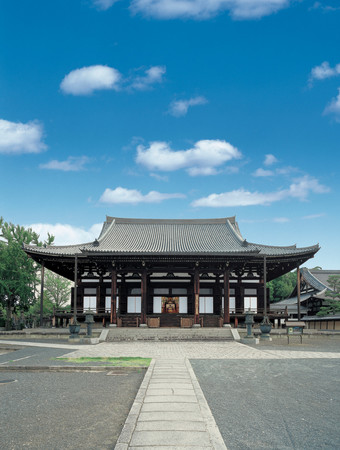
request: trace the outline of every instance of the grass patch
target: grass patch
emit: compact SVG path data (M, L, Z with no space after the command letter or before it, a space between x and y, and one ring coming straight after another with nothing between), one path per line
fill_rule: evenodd
M81 357L77 358L52 358L56 360L61 360L74 363L98 363L107 365L115 367L149 367L151 360L151 358L131 357Z

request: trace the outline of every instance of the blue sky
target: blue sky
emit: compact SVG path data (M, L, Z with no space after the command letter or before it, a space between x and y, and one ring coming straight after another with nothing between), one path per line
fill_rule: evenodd
M160 218L204 218L236 216L243 236L249 241L263 244L308 246L320 242L321 250L306 266L339 269L340 243L339 239L340 45L340 6L337 1L241 0L60 0L56 2L3 0L0 5L0 213L7 221L32 226L43 236L50 230L59 244L86 242L97 236L105 216Z

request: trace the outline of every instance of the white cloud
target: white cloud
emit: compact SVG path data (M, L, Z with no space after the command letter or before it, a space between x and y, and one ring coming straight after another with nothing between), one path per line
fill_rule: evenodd
M114 204L120 204L125 203L129 204L146 203L159 203L165 200L177 198L185 198L184 194L175 193L171 194L165 193L160 193L156 191L150 191L148 194L144 195L138 190L132 189L127 189L122 187L118 187L113 190L108 188L107 188L102 195L99 201L103 203Z
M92 225L88 230L67 224L59 224L36 223L28 226L40 235L40 240L45 241L47 238L47 232L56 237L55 239L54 245L66 245L79 244L88 242L92 242L94 239L98 237L102 228L102 223Z
M137 146L137 153L136 162L144 166L153 171L157 170L162 171L173 171L181 169L186 169L190 175L208 175L215 174L218 167L231 160L241 158L242 156L238 149L227 142L222 140L202 140L195 143L194 147L187 150L173 151L170 147L168 143L158 141L151 143L148 148L142 145Z
M121 76L117 69L102 65L94 65L74 70L65 76L60 85L61 90L66 94L79 95L88 95L97 90L119 89L119 83L121 79Z
M273 221L273 222L278 223L285 223L290 222L290 219L286 217L276 217L278 218L274 218Z
M259 168L252 174L256 177L264 177L273 176L274 174L275 173L271 170L267 170L260 168Z
M166 72L166 66L153 66L146 70L144 76L137 76L133 78L128 88L135 90L144 90L151 89L152 85L157 84L163 82L163 76Z
M323 4L317 1L309 8L309 11L313 10L320 9L325 12L330 12L340 10L340 7L336 7L328 5Z
M64 161L52 160L47 163L38 165L41 169L45 169L66 171L81 171L85 169L85 164L89 164L90 160L87 156L75 157L70 156Z
M242 188L232 191L218 194L214 193L206 197L201 198L192 202L192 206L197 207L232 207L243 206L266 205L289 198L297 198L302 201L307 199L308 195L310 192L319 194L329 192L329 188L319 183L317 179L306 175L306 176L296 180L290 185L288 189L279 190L275 192L264 193L247 191Z
M331 101L326 107L324 111L324 114L333 114L337 122L340 122L340 88L338 88L338 96L331 100Z
M317 193L317 194L326 193L331 190L327 187L320 184L316 178L307 175L295 180L290 186L287 196L298 198L301 200L305 200L310 192Z
M312 69L309 78L309 86L312 86L314 80L322 80L340 75L340 64L338 64L333 67L331 67L327 61L326 61L321 64L321 65L313 67Z
M88 95L98 90L114 90L118 91L125 90L145 90L149 89L155 84L161 83L166 70L166 66L153 66L146 70L143 76L138 75L125 79L117 69L102 65L93 65L74 70L65 76L60 85L61 90L66 94L79 95Z
M246 19L257 19L274 13L285 7L289 6L291 0L132 0L131 7L133 13L140 13L144 15L159 19L172 19L176 18L185 19L198 19L200 20L207 19L225 11L229 11L232 18L239 20Z
M0 118L0 153L7 154L37 153L41 152L48 147L42 142L43 136L43 128L42 124L36 121L32 121L27 123L11 122Z
M150 176L154 178L159 181L161 181L168 182L169 180L168 176L164 175L161 175L157 173L150 173Z
M289 166L285 166L287 167L277 168L275 172L280 175L288 175L295 172L297 172L300 170L295 167Z
M266 154L265 157L264 164L265 166L269 166L274 164L278 162L277 158L274 155L270 154Z
M93 0L93 3L95 7L99 10L105 10L109 9L112 5L118 1L119 0Z
M284 195L280 192L276 193L263 193L246 191L243 188L219 194L210 194L209 196L198 199L193 202L191 206L198 207L232 207L243 206L264 205L268 205L273 202L275 202L282 199Z
M187 114L189 107L206 104L207 102L206 98L202 96L198 96L185 100L177 100L172 102L169 107L169 113L174 116L177 117L185 116Z
M323 217L325 216L325 213L320 213L318 214L314 214L303 216L302 219L309 220L311 220Z

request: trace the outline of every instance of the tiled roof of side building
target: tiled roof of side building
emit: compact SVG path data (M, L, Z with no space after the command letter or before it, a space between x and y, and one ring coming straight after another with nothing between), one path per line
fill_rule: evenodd
M294 246L283 247L260 245L248 242L242 238L235 217L218 219L177 220L151 219L124 219L107 217L98 239L90 243L63 247L52 246L44 248L40 247L36 249L37 252L64 255L73 255L80 252L99 253L134 254L241 254L259 254L272 256L279 255L294 255L310 253L315 253L319 247L315 246L299 249ZM33 247L29 246L25 250L34 252Z
M312 269L302 268L301 273L306 283L312 287L317 291L321 291L325 289L330 288L328 281L329 276L334 275L340 275L340 271L334 270L324 270Z
M331 288L331 287L328 282L329 277L332 276L340 276L340 270L325 270L313 269L309 269L310 273L316 278L325 286L329 288Z

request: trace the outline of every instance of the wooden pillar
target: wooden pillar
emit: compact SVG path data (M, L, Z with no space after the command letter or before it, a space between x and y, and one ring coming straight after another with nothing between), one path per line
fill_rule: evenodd
M110 320L110 324L115 325L117 325L117 271L115 267L112 268L111 279L111 309Z
M264 256L263 271L263 278L264 298L264 316L268 315L267 314L267 271L266 256Z
M125 273L121 274L121 279L119 293L119 308L120 314L127 314L127 287L125 277Z
M230 289L229 276L230 274L228 269L225 269L224 274L224 318L223 323L226 324L230 324Z
M236 313L240 313L243 314L244 312L244 286L242 285L242 281L241 277L238 277L238 295L236 298Z
M75 258L74 267L74 299L74 303L73 320L75 324L77 321L77 293L78 275L78 258L76 254Z
M200 325L199 316L199 288L200 290L199 281L199 271L196 267L194 274L194 324L196 325Z
M300 270L300 266L298 266L297 269L297 309L298 319L300 322L301 316L301 307L300 309L301 301L301 281Z
M142 326L146 326L146 317L147 297L147 272L145 268L142 272L141 277L141 324Z
M84 307L84 294L85 288L82 284L78 278L77 283L77 306L76 310L79 314L80 311L81 313L85 312Z
M44 326L43 325L43 308L44 290L44 271L45 267L44 262L43 260L41 267L41 284L40 303L40 327Z
M213 306L213 313L217 315L221 315L222 299L222 294L221 289L220 278L218 274L215 274L215 281L213 289L213 299L214 297Z

